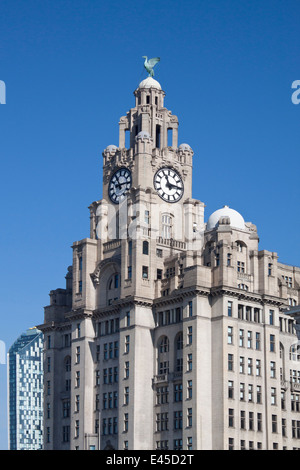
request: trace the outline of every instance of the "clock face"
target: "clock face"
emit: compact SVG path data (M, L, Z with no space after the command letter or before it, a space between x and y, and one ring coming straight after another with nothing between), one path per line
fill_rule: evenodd
M111 178L109 183L108 190L109 196L113 203L117 204L122 201L125 197L126 192L130 189L132 180L131 176L131 172L126 168L120 168L115 172Z
M155 173L154 180L154 187L161 198L165 201L170 203L174 203L178 201L182 198L184 191L184 187L182 179L180 175L174 169L170 168L162 168Z

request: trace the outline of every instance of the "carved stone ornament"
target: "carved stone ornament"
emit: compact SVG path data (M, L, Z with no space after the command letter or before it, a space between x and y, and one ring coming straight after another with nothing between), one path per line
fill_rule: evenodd
M94 285L95 286L99 285L100 281L100 275L103 270L107 265L112 264L117 264L119 267L121 263L120 257L112 257L114 258L109 258L101 261L97 266L93 273L90 274L92 280Z

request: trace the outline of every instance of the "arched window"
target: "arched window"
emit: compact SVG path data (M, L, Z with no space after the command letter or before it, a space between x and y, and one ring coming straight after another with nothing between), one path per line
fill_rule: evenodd
M66 372L70 372L71 370L71 357L69 356L67 356L64 361L65 370Z
M159 351L160 353L164 353L169 352L169 341L167 336L164 336L161 340L159 346Z
M162 238L168 239L172 238L172 227L173 223L172 222L172 218L171 214L165 213L163 214L162 215L162 227L161 234Z

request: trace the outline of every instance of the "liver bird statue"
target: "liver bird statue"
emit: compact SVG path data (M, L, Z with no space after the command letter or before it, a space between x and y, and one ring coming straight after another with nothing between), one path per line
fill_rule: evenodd
M157 58L152 58L148 60L148 58L147 56L143 56L144 60L145 58L144 66L147 71L148 72L150 77L152 77L154 76L154 72L153 69L156 64L160 61L160 58L156 57Z

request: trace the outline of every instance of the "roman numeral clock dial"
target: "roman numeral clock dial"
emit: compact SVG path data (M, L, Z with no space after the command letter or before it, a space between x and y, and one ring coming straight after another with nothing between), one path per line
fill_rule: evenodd
M179 201L182 197L184 192L184 187L182 179L178 172L171 168L160 168L156 173L154 177L154 187L160 197L165 201L170 203L174 203Z
M108 188L109 197L113 203L118 204L122 201L125 197L126 192L131 188L132 181L131 172L126 168L119 168L113 175L110 180Z

